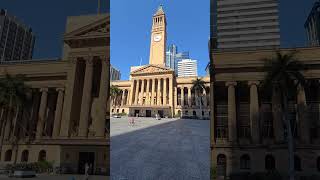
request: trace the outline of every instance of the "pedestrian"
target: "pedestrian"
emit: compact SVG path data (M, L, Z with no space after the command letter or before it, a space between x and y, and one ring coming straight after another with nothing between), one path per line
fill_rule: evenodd
M85 179L88 180L89 178L89 164L87 163L85 163Z
M134 118L132 118L132 126L134 126L135 122Z

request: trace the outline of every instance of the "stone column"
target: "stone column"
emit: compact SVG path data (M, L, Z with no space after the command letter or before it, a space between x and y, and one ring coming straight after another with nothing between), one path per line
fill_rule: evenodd
M131 90L130 92L131 88L131 86L129 90L128 88L128 92L126 98L126 105L130 105L130 104Z
M42 136L45 120L46 116L47 104L48 92L48 88L41 88L40 91L42 92L40 104L39 110L38 121L37 126L36 139L40 139Z
M126 105L125 104L125 89L123 89L122 92L121 105L122 106Z
M188 87L188 103L189 107L192 107L192 102L191 91L191 87Z
M280 93L273 90L272 97L272 104L273 122L273 128L276 142L282 142L284 139L284 132L282 116L281 111L282 111L281 104L281 97Z
M236 114L236 107L235 90L235 86L238 84L235 82L227 82L226 85L228 88L228 133L229 141L233 142L237 141L237 131Z
M203 89L203 98L202 98L204 106L203 104L203 106L206 107L207 107L207 96L206 89Z
M130 105L134 104L134 98L133 100L134 96L134 90L136 86L135 81L136 83L136 80L132 80L131 86L130 89L129 104Z
M143 105L144 89L145 85L145 81L146 80L142 79L142 84L140 96L140 103L138 104Z
M259 107L258 92L257 85L258 87L259 83L258 81L249 81L248 84L250 87L250 118L251 134L252 142L256 144L260 142L260 134L259 127L260 129L259 120Z
M163 104L165 105L169 104L167 102L167 78L164 78L163 83Z
M106 136L106 120L107 112L109 112L109 108L107 107L108 99L108 93L105 93L109 91L110 81L109 75L110 71L109 64L110 66L110 61L109 57L102 57L102 64L101 62L102 67L100 83L99 96L99 104L100 102L99 108L95 110L97 113L96 117L93 120L92 125L94 133L94 136L97 137L103 138Z
M63 105L64 93L64 89L62 88L57 88L58 94L56 105L55 115L53 131L53 137L55 138L59 136L60 131L61 121Z
M174 88L174 95L175 93L174 98L174 104L176 108L178 105L178 90L176 85Z
M310 129L309 122L307 116L307 105L306 100L305 91L303 87L299 85L297 90L298 90L297 100L298 110L297 108L298 116L298 126L300 130L300 136L302 143L304 143L308 144L310 141Z
M199 99L198 94L198 90L195 90L195 103L198 108L199 105Z
M155 89L155 83L156 79L152 79L152 84L151 97L151 105L154 105L154 101Z
M159 77L158 82L157 95L157 104L158 106L161 105L161 101L160 97L161 89L160 91L161 87L161 80Z
M149 92L150 86L150 79L147 79L146 93L146 101L145 101L147 106L148 105L150 104L150 90Z
M84 82L82 99L81 106L80 119L79 123L78 136L83 137L87 137L88 133L88 126L90 115L91 103L92 89L93 69L93 58L86 60L86 66Z
M173 118L174 116L174 112L173 97L173 82L172 78L169 78L169 104L171 107L171 112Z
M181 90L181 105L183 108L184 104L184 88L182 85Z
M134 104L137 105L138 103L139 95L138 97L139 93L140 80L136 80L137 82L136 83L136 87L134 99Z

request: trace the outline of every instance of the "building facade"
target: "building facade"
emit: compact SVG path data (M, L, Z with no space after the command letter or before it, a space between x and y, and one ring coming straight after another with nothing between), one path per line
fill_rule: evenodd
M110 109L112 113L126 113L130 116L135 116L154 117L157 113L162 117L178 117L209 118L209 77L203 77L206 87L202 92L194 92L192 81L199 77L176 77L174 70L165 66L166 58L161 54L165 54L166 44L164 39L166 36L166 18L162 7L160 6L153 18L152 32L151 36L150 61L148 65L131 68L130 79L126 81L114 81L110 84L116 86L122 91L116 96L112 98Z
M35 40L35 36L32 31L32 29L21 23L17 18L12 16L8 14L6 10L2 9L0 11L0 63L4 61L11 61L28 60L32 59Z
M111 66L110 69L110 80L112 81L116 80L120 80L121 79L121 75L120 70L116 69L115 67Z
M187 59L183 59L177 62L177 76L179 77L183 77L198 76L197 69L197 60Z
M173 45L170 45L167 52L166 53L166 67L173 69L175 69L176 57L175 59L177 52L178 54L178 50L176 45L172 44Z
M288 171L288 146L286 142L284 126L281 121L281 115L276 110L280 99L276 93L268 93L262 89L261 85L266 75L264 67L265 63L263 59L273 57L276 53L272 50L249 51L213 52L215 65L214 97L211 101L214 112L211 118L211 147L212 167L216 168L219 177L229 177L236 174L247 173L266 172L272 170L277 170L282 175L286 176ZM289 53L297 50L297 58L309 68L303 71L304 76L311 85L307 88L297 88L298 96L289 99L289 117L296 121L296 128L294 140L295 145L295 171L297 176L316 175L320 175L320 120L319 115L320 99L319 88L320 70L319 66L320 60L320 48L300 48L296 49L281 49L281 53ZM299 103L307 104L307 112L308 116L302 116L298 115L299 109L297 105Z
M267 49L274 48L278 48L280 45L280 30L279 25L278 4L278 0L216 0L212 2L211 6L214 7L211 20L211 29L217 34L214 36L217 47L215 48L222 50L258 49L263 48Z
M108 113L110 55L109 49L110 39L110 19L108 14L101 14L99 15L73 16L68 18L65 33L63 37L64 47L63 58L59 60L52 60L48 59L36 61L29 61L18 63L4 63L0 65L0 77L4 77L6 74L15 75L21 74L26 76L27 79L25 83L32 89L32 105L24 107L15 124L9 118L2 130L3 140L0 147L1 153L1 167L16 161L18 163L27 162L27 163L45 160L53 163L53 167L61 167L64 173L84 173L84 166L86 162L93 165L91 173L98 174L109 174L109 118Z
M315 2L307 19L304 25L307 37L307 45L310 46L319 46L320 44L320 17L319 19L320 13L320 2L318 1L316 2Z

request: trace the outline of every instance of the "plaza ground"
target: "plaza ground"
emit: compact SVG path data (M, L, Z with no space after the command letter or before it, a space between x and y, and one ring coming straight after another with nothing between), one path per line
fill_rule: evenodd
M172 179L177 180L196 180L209 179L210 173L210 135L209 120L166 119L156 120L154 118L135 118L135 125L132 126L128 124L130 118L126 117L120 118L111 118L111 169L111 175L110 179L115 180L155 180L159 179L168 180Z

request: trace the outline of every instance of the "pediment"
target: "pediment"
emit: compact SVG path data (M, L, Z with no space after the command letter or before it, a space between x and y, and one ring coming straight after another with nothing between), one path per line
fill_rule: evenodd
M64 40L66 41L76 39L84 39L102 37L108 37L110 34L110 22L109 15L108 17L100 19L88 24L78 28L72 31L65 34L64 36Z
M150 74L157 73L172 73L173 71L173 70L169 68L156 65L147 65L145 66L140 68L130 73L132 74L130 75Z

